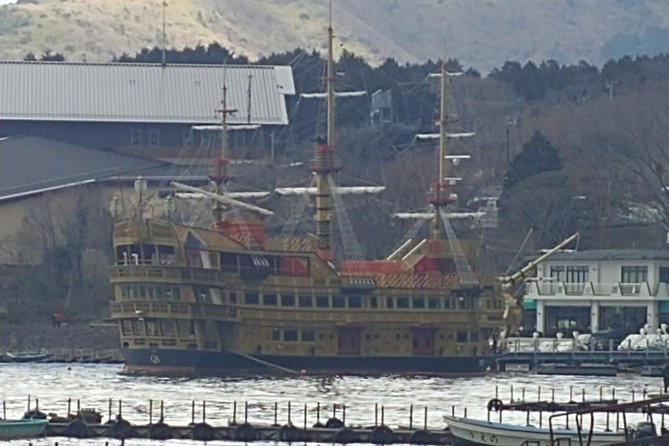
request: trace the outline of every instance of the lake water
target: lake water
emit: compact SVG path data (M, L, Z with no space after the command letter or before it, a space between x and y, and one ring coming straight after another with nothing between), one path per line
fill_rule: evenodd
M310 427L316 422L318 402L321 422L332 416L334 406L340 419L342 415L342 405L346 405L346 424L373 425L375 421L375 404L379 407L377 418L380 423L382 405L385 424L393 427L409 425L410 406L414 406L413 425L422 427L426 408L428 429L441 429L446 427L441 416L455 409L456 415L463 415L466 407L468 417L486 419L486 404L497 393L506 402L510 401L512 387L514 400L521 399L524 391L526 400L538 400L540 388L542 400L550 400L554 393L556 401L582 400L584 390L586 399L611 398L615 387L615 398L628 401L650 394L660 394L662 379L636 376L598 377L546 376L523 373L510 373L481 377L459 378L425 377L316 377L184 378L174 378L126 375L118 365L44 364L0 364L0 400L5 401L8 418L20 418L27 408L29 394L34 409L35 398L39 398L39 409L46 413L53 412L63 416L67 413L67 400L71 397L72 411L76 410L78 398L82 408L94 408L104 413L103 423L107 421L109 402L112 398L113 416L118 412L118 400L122 401L122 416L134 424L148 424L150 401L153 400L153 422L160 417L160 401L164 401L164 420L170 425L187 425L191 420L192 401L196 401L195 420L202 421L202 401L206 401L206 421L213 426L226 425L233 417L233 403L237 402L237 421L244 421L244 402L248 403L248 421L252 424L273 424L275 406L278 402L278 423L283 424L288 420L288 402L291 402L291 419L298 427L303 425L305 403L307 407L307 423ZM82 441L52 438L33 441L36 445L71 444L104 444L100 439ZM523 413L504 412L504 421L525 423L527 416ZM146 440L128 440L126 444L159 444ZM167 444L201 444L197 442L171 440ZM538 416L532 415L531 422L538 425Z

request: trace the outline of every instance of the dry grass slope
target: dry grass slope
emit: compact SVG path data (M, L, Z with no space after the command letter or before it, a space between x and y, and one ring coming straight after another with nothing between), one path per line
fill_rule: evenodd
M525 61L555 58L563 62L575 62L583 58L599 65L609 57L631 52L656 52L669 50L665 45L669 38L669 2L661 0L594 0L586 2L570 0L366 0L335 0L335 24L340 46L378 62L391 55L401 61L421 61L446 55L458 58L467 65L486 71L510 59ZM162 13L160 0L95 0L18 0L18 4L0 7L0 57L4 59L21 59L29 52L39 55L47 51L63 53L69 60L107 61L124 52L133 54L143 47L159 45L161 41ZM327 21L327 0L167 0L167 44L178 48L215 41L253 58L261 55L300 47L321 49L325 42L324 31Z

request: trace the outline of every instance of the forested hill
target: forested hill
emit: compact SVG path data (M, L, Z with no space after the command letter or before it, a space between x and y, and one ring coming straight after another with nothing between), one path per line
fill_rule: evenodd
M662 0L410 0L334 0L334 21L338 41L342 48L363 56L372 63L379 63L391 56L401 62L421 62L447 55L485 73L508 60L535 61L554 59L561 63L575 63L582 59L600 67L608 59L626 55L655 54L669 50L669 2ZM0 58L21 59L25 54L62 53L69 60L107 61L123 53L133 54L141 48L159 45L162 40L162 8L159 0L18 0L15 4L0 7ZM327 22L327 0L171 0L165 9L167 46L179 48L215 42L253 59L267 54L296 48L321 49L325 42L324 29Z

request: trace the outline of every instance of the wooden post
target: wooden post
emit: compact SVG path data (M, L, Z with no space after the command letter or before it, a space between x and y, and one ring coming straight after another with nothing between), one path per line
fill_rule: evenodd
M5 420L7 419L6 412L6 401L3 400L3 419Z
M305 402L304 407L304 423L303 428L306 432L307 426L307 418L308 414L307 409L307 405Z
M290 426L291 422L291 411L292 413L291 407L291 403L292 402L288 401L288 423Z
M278 402L275 402L274 405L274 423L273 423L275 426L278 425L278 420L277 422L278 414Z
M31 408L31 397L29 393L27 403L27 412L30 412Z
M428 408L429 407L425 406L424 411L424 430L427 430L428 411Z
M202 402L202 423L205 423L206 421L206 402L204 399Z
M77 416L79 416L81 411L81 406L80 399L77 399Z
M110 422L112 419L112 400L110 397L108 404L108 418Z
M162 399L160 402L160 422L163 422L164 418L164 402Z
M343 404L342 409L342 422L345 426L346 416L346 406L347 405Z
M38 412L39 410L39 398L36 398L35 401L36 406L35 411Z
M195 425L195 402L196 401L192 400L191 409L191 424Z
M384 406L381 406L381 424L382 426L385 425L384 422Z
M317 424L320 424L320 403L317 403Z
M233 403L233 425L236 425L236 417L237 407L237 403L235 400Z
M69 416L71 412L71 398L68 398L67 403L67 415Z
M247 424L248 422L248 401L245 401L244 414L244 423Z
M119 399L118 402L118 412L119 416L122 416L122 399Z
M410 405L409 422L409 429L411 430L413 427L413 405Z
M152 399L150 399L149 402L149 422L150 426L152 423L153 425L152 420L153 406Z
M374 424L375 427L379 426L378 425L378 403L375 403Z

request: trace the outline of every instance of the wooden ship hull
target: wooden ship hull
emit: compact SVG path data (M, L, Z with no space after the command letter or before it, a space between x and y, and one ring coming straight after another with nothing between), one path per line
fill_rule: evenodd
M492 285L472 290L459 287L458 276L448 258L433 257L434 242L424 241L404 247L413 251L398 260L344 262L338 271L316 252L270 249L270 241L258 249L250 250L232 236L218 231L174 225L160 220L130 220L117 223L114 233L116 263L111 272L114 300L111 304L111 317L118 322L127 370L140 372L211 373L384 373L469 374L485 372L491 354L489 340L500 330L503 307L501 299Z

